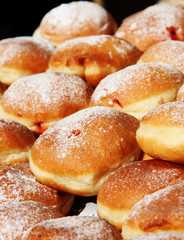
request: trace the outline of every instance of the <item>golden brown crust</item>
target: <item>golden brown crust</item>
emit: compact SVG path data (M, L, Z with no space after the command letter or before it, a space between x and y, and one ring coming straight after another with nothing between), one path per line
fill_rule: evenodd
M16 78L38 73L45 72L48 67L49 60L54 51L55 48L52 43L46 40L33 38L34 37L17 37L5 39L0 41L0 80L4 83L10 84L16 80ZM11 80L7 79L10 78Z
M90 106L100 105L112 107L120 111L126 112L140 119L152 108L156 106L166 102L175 100L177 93L179 89L182 85L184 81L184 76L181 71L172 66L168 64L162 63L149 63L139 64L133 65L119 71L108 76L102 80L96 88L91 98L90 102Z
M49 71L58 71L70 73L78 76L84 79L91 85L94 87L96 87L102 78L106 77L108 74L112 73L132 64L136 63L138 59L141 55L141 53L136 47L129 43L125 41L109 35L100 35L96 36L90 36L77 38L66 41L58 46L51 58L49 64Z
M155 126L165 126L172 127L184 127L184 120L183 116L184 110L184 102L178 101L174 102L169 102L165 104L163 104L151 110L142 118L141 123L142 124L151 124Z
M184 232L184 217L183 213L184 203L184 183L180 183L182 184L177 184L158 191L146 196L134 206L125 222L125 223L122 229L122 236L127 237L145 233L147 232L170 231Z
M0 204L7 204L14 203L22 201L35 201L43 203L47 205L52 206L60 210L63 214L67 214L72 204L72 201L69 199L74 199L74 197L67 193L62 192L58 192L57 190L50 188L37 182L31 171L28 163L17 163L13 164L10 164L0 167L0 189L1 195L0 200ZM70 204L70 207L67 204L68 200ZM65 205L67 206L65 210Z
M103 8L97 4L92 2L82 1L73 2L66 4L62 4L48 12L43 18L37 30L35 31L34 35L48 40L52 42L56 45L58 45L63 42L63 41L81 36L97 35L104 34L114 34L117 28L117 24L111 15Z
M55 73L42 73L29 76L19 79L7 89L3 95L1 103L1 115L6 116L22 123L26 125L26 120L30 129L35 127L34 131L39 133L47 128L47 123L50 124L77 111L81 108L85 108L88 103L93 90L85 81L78 77L67 74L54 72ZM43 123L43 129L41 128Z
M36 224L46 220L63 217L63 215L62 214L58 212L58 210L52 207L38 202L32 201L24 201L26 202L22 202L11 204L4 204L0 205L0 218L4 220L0 222L0 239L3 240L8 240L21 239L21 238L25 231Z
M13 151L13 149L17 149L24 150L28 148L31 148L36 139L33 133L28 129L24 126L16 122L9 119L0 119L0 129L1 135L0 140L1 138L0 145L0 152L2 153L5 151Z
M145 9L132 15L131 15L124 19L122 23L118 29L115 35L128 41L132 43L139 48L143 52L155 43L167 40L177 40L184 41L184 32L183 28L184 20L184 11L183 7L175 4L167 3L160 3L148 7Z
M7 119L0 119L0 133L1 131L0 140L0 165L9 163L18 162L28 162L28 156L32 146L36 139L34 135L28 128L17 122Z
M96 194L104 178L115 168L129 162L135 161L139 156L139 151L135 138L135 132L138 127L139 123L134 117L107 107L96 107L83 110L63 119L43 133L35 143L31 152L31 168L34 174L40 181L57 188L83 195L92 195Z
M145 195L150 194L163 188L176 184L180 183L184 181L184 167L181 165L153 159L153 160L142 161L136 162L124 167L122 167L114 171L106 180L103 184L98 194L97 201L98 206L97 211L99 216L111 222L117 227L121 229L124 220L128 215L134 205L144 197ZM120 220L116 219L116 216L112 217L112 214L108 215L110 211L113 212L117 211L118 215L117 216L122 214L122 218ZM123 220L123 213L126 212L126 216ZM108 210L105 212L102 210L106 208Z
M41 239L45 240L50 239L66 239L79 240L77 239L84 240L94 240L92 239L99 240L122 240L122 238L118 230L113 226L107 222L103 220L96 217L91 217L71 216L73 217L68 217L57 219L42 222L42 223L36 225L27 231L24 236L22 240L34 240Z
M136 162L124 167L122 167L114 171L107 179L102 186L98 194L97 202L101 203L111 208L118 209L126 209L131 210L134 205L146 195L154 192L166 187L183 182L184 180L184 168L182 165L153 159L154 160L140 161Z
M144 52L140 58L138 62L138 63L157 62L162 62L167 63L172 65L184 73L184 63L183 65L184 59L183 53L184 51L184 42L180 41L176 41L172 40L173 41L165 41L157 43L153 45Z
M140 123L140 126L136 133L136 138L139 145L142 150L150 156L154 158L157 158L174 162L182 163L184 162L183 145L184 144L183 140L184 120L183 116L184 108L184 103L177 101L175 102L170 102L159 106L153 109L147 114L143 118Z

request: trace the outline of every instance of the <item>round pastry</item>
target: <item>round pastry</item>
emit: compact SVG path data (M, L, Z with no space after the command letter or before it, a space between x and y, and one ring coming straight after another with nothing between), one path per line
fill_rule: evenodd
M29 129L37 134L40 134L55 122L77 111L81 108L84 108L88 104L93 90L86 82L79 77L63 73L52 72L54 73L42 73L29 76L19 79L10 86L4 93L1 101L0 112L0 116L15 120L28 127Z
M145 196L166 187L183 182L184 182L184 167L181 165L164 161L157 160L153 159L155 160L139 161L131 164L127 166L116 169L106 180L103 184L98 193L97 200L97 212L99 216L114 225L115 225L120 231L124 222L131 210L133 206Z
M119 232L116 228L104 220L100 219L97 217L75 216L69 216L64 218L54 219L49 220L38 224L27 230L22 239L23 240L36 240L40 239L45 240L51 239L60 240L64 239L81 240L118 240L122 240L121 234Z
M149 110L159 105L176 99L177 92L184 82L184 76L181 71L172 66L168 64L162 63L146 63L144 64L138 64L130 66L108 76L102 80L95 90L91 98L90 102L90 106L108 106L127 113L132 115L140 120Z
M0 41L0 81L5 84L10 85L15 81L20 78L29 75L45 72L48 67L49 60L55 49L54 45L48 41L43 39L39 39L27 36L22 36L20 37L11 38L5 39Z
M33 35L37 37L46 39L52 42L57 46L64 41L70 39L82 36L96 35L107 34L113 35L117 29L117 25L115 21L111 15L102 7L94 2L82 1L73 2L59 5L58 7L54 8L47 13L43 18L39 26L35 31Z
M56 209L52 207L38 202L32 201L24 201L26 202L22 202L11 204L4 204L0 205L0 239L3 240L15 240L21 239L22 236L26 230L38 223L42 222L46 220L63 217L63 215Z
M184 233L180 232L168 231L160 231L162 232L151 233L143 234L131 237L126 239L127 240L183 240L184 238Z
M53 126L46 130L36 141L31 151L30 160L31 169L33 173L39 181L47 185L63 191L69 192L78 195L87 196L96 195L106 177L115 169L119 167L132 162L138 160L140 152L135 139L135 133L139 125L138 120L132 116L107 107L95 107L91 108L87 108L71 115L59 121Z
M122 235L125 239L129 237L150 232L168 231L184 232L184 211L183 213L184 205L184 181L183 183L174 185L160 190L156 192L146 196L136 204L135 204L130 213L123 226L122 231Z
M5 204L14 203L22 201L37 201L56 208L58 209L65 215L68 213L73 203L74 196L70 194L62 192L58 192L58 191L45 185L41 184L35 180L35 178L31 171L28 163L16 163L12 164L5 165L0 167L0 204Z
M71 74L76 75L84 79L91 85L94 87L96 87L102 78L106 77L109 74L117 71L129 65L136 63L140 57L141 53L136 47L129 43L125 41L109 35L98 35L94 36L79 37L74 39L68 40L61 44L59 46L54 52L49 62L49 67L48 71L54 71L65 72Z
M157 43L152 46L145 51L142 55L138 61L138 63L158 62L162 62L167 63L172 65L184 73L184 42L171 40L173 41L165 41Z
M154 158L180 163L184 164L184 154L183 150L184 142L184 102L175 101L177 102L170 102L159 106L149 111L142 119L140 123L140 126L136 133L136 138L138 143L140 147L145 153Z
M0 119L0 165L17 162L28 162L29 160L29 154L32 146L36 139L34 135L28 128L17 122L7 119Z
M152 45L159 42L166 40L175 40L184 41L184 27L183 29L184 21L184 8L178 5L170 3L160 3L148 7L141 11L131 15L124 19L122 23L115 34L118 37L126 40L132 43L142 51L144 52L147 49Z

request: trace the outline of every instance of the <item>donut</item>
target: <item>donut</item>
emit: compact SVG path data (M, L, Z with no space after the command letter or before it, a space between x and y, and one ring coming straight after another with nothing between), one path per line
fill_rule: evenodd
M135 162L126 166L116 169L104 182L98 193L97 200L97 213L99 217L105 219L109 222L115 226L116 226L120 231L133 206L145 196L166 187L183 182L184 182L184 166L174 163L152 159L154 160L141 161Z
M96 195L106 177L115 169L119 167L132 162L138 160L140 152L135 139L135 134L139 124L138 120L132 116L107 107L91 107L79 111L59 121L51 127L46 130L36 141L32 148L30 156L30 167L37 180L42 183L60 190L82 196L89 196Z
M4 92L0 105L0 116L7 118L12 119L24 125L36 134L39 135L55 122L77 111L81 108L84 108L89 102L93 89L83 80L79 77L63 73L54 72L50 73L42 73L24 77L19 79L15 82Z
M183 135L184 127L184 102L177 101L175 102L171 102L158 106L150 111L144 116L140 122L140 125L136 133L136 137L138 144L143 151L144 152L153 158L155 158L178 163L184 164L184 155L183 151L184 141Z
M129 65L135 64L140 57L142 53L133 45L125 41L109 35L96 35L94 36L90 36L80 37L73 39L65 41L57 47L49 61L49 67L47 71L54 71L65 72L71 74L76 75L86 80L91 86L96 87L102 78L106 77L107 75L117 71Z
M129 237L135 236L140 234L144 234L150 232L155 233L153 232L165 231L170 230L168 231L173 231L180 232L184 233L184 215L183 211L184 207L184 181L183 183L177 184L155 192L149 195L147 195L141 200L135 204L130 213L123 226L122 231L122 235L125 239Z
M34 134L26 127L19 123L12 120L0 118L0 123L0 165L9 164L7 163L24 162L28 162L29 160L29 154L32 146L36 139Z
M91 98L89 106L108 106L127 113L135 117L140 120L149 110L159 105L176 99L177 92L184 82L184 76L182 72L174 67L168 64L162 63L146 63L142 64L137 64L129 66L115 73L109 75L101 81L94 91Z
M180 232L168 231L160 231L162 232L151 233L143 234L128 238L126 239L129 240L183 240L184 238L184 233Z
M39 73L47 71L49 60L55 49L54 45L47 40L34 38L30 36L19 36L21 37L8 38L0 41L0 80L3 84L10 85L18 79L25 76Z
M184 73L184 62L184 42L180 41L171 40L169 41L165 41L157 43L153 45L149 48L143 53L138 61L138 63L158 62L162 62L167 63L172 65Z
M54 219L48 220L40 223L27 230L22 239L23 240L36 240L40 239L44 240L51 239L57 239L88 240L122 240L121 234L119 232L116 228L104 220L94 217L69 216L64 218Z
M170 3L158 3L144 9L144 10L137 12L125 18L120 26L117 30L115 34L118 37L126 40L130 42L143 52L147 49L152 45L159 42L167 40L173 40L184 41L184 31L183 27L184 23L184 8L178 5Z
M42 222L46 220L63 217L63 215L56 209L52 207L39 202L33 201L23 201L25 202L20 202L12 204L1 204L0 207L0 239L3 240L15 240L21 239L21 238L26 230L38 223Z
M65 216L68 213L73 203L74 197L73 195L66 193L59 192L56 190L40 183L36 181L34 176L31 171L28 163L16 163L4 165L0 167L0 204L6 204L15 203L23 201L37 201L42 203L56 208L62 212Z
M42 19L40 24L36 30L34 31L33 36L49 40L57 46L66 40L78 37L93 35L97 35L106 34L113 35L117 29L117 25L113 17L104 8L97 4L93 2L83 1L76 1L65 4L62 4L50 10Z

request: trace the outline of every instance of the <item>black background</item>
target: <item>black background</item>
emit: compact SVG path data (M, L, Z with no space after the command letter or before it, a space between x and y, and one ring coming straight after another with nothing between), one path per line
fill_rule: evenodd
M3 0L1 5L0 20L0 39L11 37L20 36L30 36L39 24L44 15L50 10L55 7L63 3L72 2L65 0L56 0L44 1L40 0L24 1L9 1ZM105 0L105 4L106 4L105 8L110 12L118 24L119 25L125 17L130 15L147 7L157 2L153 0L142 1L144 0L133 1L131 0Z

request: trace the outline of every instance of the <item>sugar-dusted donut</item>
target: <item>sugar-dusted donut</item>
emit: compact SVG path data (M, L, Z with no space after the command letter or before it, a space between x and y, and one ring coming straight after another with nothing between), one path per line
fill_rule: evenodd
M33 35L37 37L46 39L52 42L57 46L65 40L70 39L81 36L97 35L104 34L108 34L113 35L117 29L117 25L113 17L104 8L94 2L82 1L73 2L59 5L59 6L52 9L43 17L39 26L35 31Z
M53 219L37 224L31 228L27 230L22 239L23 240L36 240L40 239L44 240L51 239L58 239L87 240L122 240L120 232L113 226L104 220L97 218L99 217L75 216L69 216L63 218L57 219Z
M184 154L183 150L184 144L184 102L177 101L173 102L166 103L156 107L151 110L144 116L140 122L140 126L136 133L136 138L139 145L142 150L151 157L173 162L181 163L184 164Z
M0 239L3 240L20 240L24 233L28 229L36 224L46 220L63 217L63 215L56 209L52 207L39 202L33 201L27 201L23 202L20 202L12 204L4 204L0 205Z
M46 130L37 140L32 148L30 158L30 164L32 172L40 182L58 189L78 195L87 196L96 195L103 182L112 171L113 170L119 167L132 162L138 160L140 152L135 139L135 133L139 125L138 120L132 116L107 107L94 107L92 108L87 108L71 115L59 121L54 125Z
M162 63L152 63L136 64L125 68L115 73L109 75L101 81L97 87L92 95L90 102L90 106L108 106L127 113L132 115L140 120L149 110L159 105L176 99L177 92L184 82L184 76L182 72L174 67L168 64Z
M139 48L143 52L147 49L152 45L158 42L166 40L175 40L184 41L184 31L183 27L184 21L184 8L178 5L170 3L157 3L157 4L150 6L143 10L139 12L133 14L124 19L122 23L118 29L115 35L120 38L126 39L128 41L132 43Z
M184 205L184 182L179 184L174 185L155 192L149 195L147 195L141 200L135 204L130 213L123 226L122 231L122 235L125 239L129 237L135 236L140 234L144 234L150 232L168 231L184 232L184 211L183 213Z
M135 162L127 166L116 169L104 182L98 193L97 200L97 212L100 217L107 220L112 224L116 226L120 231L125 220L128 216L133 206L145 196L166 187L183 182L184 182L184 167L181 165L164 161L158 160L152 159L154 160L141 161Z
M45 72L48 67L49 60L55 48L53 44L46 40L42 39L37 39L33 37L29 36L20 36L22 37L17 37L4 39L0 41L0 82L5 84L10 85L19 78L29 75Z
M153 45L149 48L143 53L138 61L138 63L158 62L161 62L166 63L172 65L184 73L184 43L183 41L169 40L167 41L165 41L157 43Z
M6 204L15 203L23 201L37 201L42 203L56 208L64 214L64 215L68 213L73 203L74 196L70 194L58 191L45 185L41 184L35 180L35 178L31 171L28 163L16 163L4 165L0 167L0 204Z
M49 67L48 71L54 71L65 72L71 74L76 75L84 79L91 85L94 87L96 87L102 78L106 77L109 74L117 71L123 68L133 64L137 62L141 55L141 52L133 45L125 41L109 35L96 35L94 36L79 37L74 39L68 40L59 45L54 52L49 62Z
M0 118L0 123L0 165L17 162L28 162L29 160L29 154L32 146L36 139L35 136L28 128L21 124L12 120Z
M0 116L15 120L28 127L29 129L37 134L40 134L55 122L85 107L89 102L93 89L83 80L79 77L63 73L53 72L51 73L44 73L36 74L19 79L10 86L4 93L1 101L0 112Z

